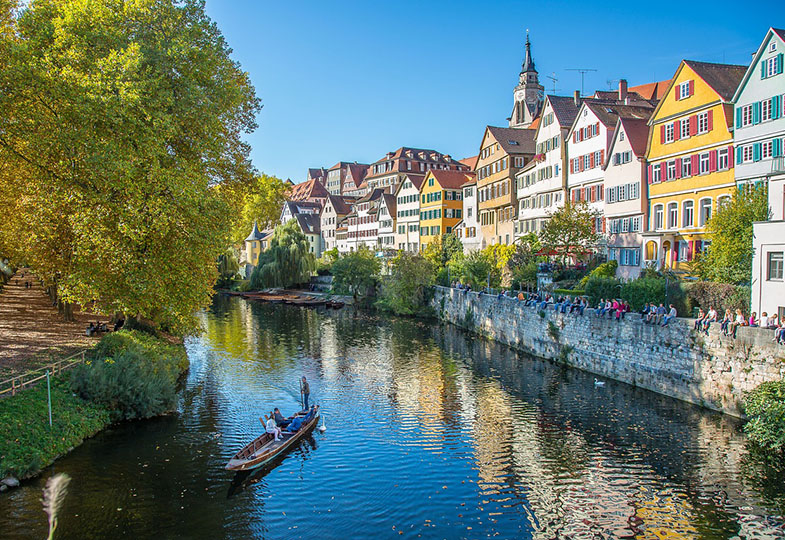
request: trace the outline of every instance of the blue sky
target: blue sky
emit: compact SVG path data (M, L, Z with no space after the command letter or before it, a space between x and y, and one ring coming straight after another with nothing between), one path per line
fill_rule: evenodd
M556 73L558 94L567 95L580 88L580 75L569 68L592 68L598 71L586 74L585 92L606 88L623 77L632 85L670 78L682 58L711 62L748 64L769 26L785 27L785 2L743 2L743 12L737 3L724 0L642 4L638 2L609 3L560 1L546 2L329 1L207 0L207 12L217 23L233 50L233 57L248 71L264 106L258 118L259 128L250 137L253 164L261 171L298 182L304 180L307 167L329 167L341 160L370 163L401 146L430 148L461 158L476 155L486 124L504 126L512 108L512 94L523 58L526 28L530 30L534 58L542 83L550 94L554 85L546 76Z

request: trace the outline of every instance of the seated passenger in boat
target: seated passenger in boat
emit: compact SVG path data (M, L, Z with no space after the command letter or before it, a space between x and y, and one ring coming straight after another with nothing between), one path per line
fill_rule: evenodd
M274 435L275 442L276 441L280 440L281 434L281 429L276 426L275 421L273 417L272 411L269 416L265 416L266 420L266 432Z
M306 423L310 421L315 415L318 408L317 406L312 405L306 416L303 419L303 423Z
M299 429L303 423L303 417L296 417L295 418L294 417L288 426L286 430L293 433L299 430Z
M281 428L288 426L291 422L291 420L284 418L279 409L276 407L273 412L275 421L277 426Z

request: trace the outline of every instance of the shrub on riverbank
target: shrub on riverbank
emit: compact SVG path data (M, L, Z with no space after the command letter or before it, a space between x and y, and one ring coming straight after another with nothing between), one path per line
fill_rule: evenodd
M188 360L184 348L140 331L124 330L104 336L92 353L90 362L52 379L53 427L49 429L47 390L45 383L19 393L15 396L0 400L0 476L13 475L19 477L32 476L74 447L116 421L154 416L174 410L176 385L180 376L188 367Z
M391 278L385 282L380 299L377 305L383 309L386 309L400 315L423 315L432 311L428 304L434 282L434 266L431 261L422 256L401 251L391 262Z
M110 411L99 405L82 399L72 393L68 374L52 378L52 393L53 425L50 430L48 419L47 384L41 384L31 389L22 391L15 396L0 400L0 477L11 475L21 478L32 476L77 445L106 427L110 422Z
M785 450L785 380L763 382L748 394L744 402L744 408L749 420L744 429L751 441L764 450L779 453L781 458Z
M173 410L176 404L176 383L179 377L188 367L188 359L183 349L144 333L135 331L122 331L106 336L97 346L94 360L87 364L75 368L71 381L73 390L83 398L106 407L110 412L113 421L153 417Z

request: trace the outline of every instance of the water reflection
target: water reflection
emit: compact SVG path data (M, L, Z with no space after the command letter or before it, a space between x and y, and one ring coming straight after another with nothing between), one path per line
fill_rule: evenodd
M380 317L346 309L337 312L252 303L219 297L205 319L206 334L188 343L192 366L178 416L118 427L88 442L55 466L75 478L59 529L64 537L97 537L282 538L406 537L661 538L785 538L779 510L785 497L781 478L747 455L737 421L612 381L598 389L588 374L524 356L451 327L423 321ZM311 380L312 399L321 405L328 431L314 434L281 459L256 473L236 477L222 470L229 456L262 430L257 418L275 404L286 414L297 408L299 375ZM9 537L39 536L46 530L38 500L44 477L7 497L0 506L0 530Z

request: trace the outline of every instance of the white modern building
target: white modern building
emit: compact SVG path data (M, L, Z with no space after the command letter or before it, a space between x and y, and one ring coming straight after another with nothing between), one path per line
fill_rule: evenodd
M737 184L768 185L768 193L770 216L768 221L754 224L751 310L759 315L765 311L769 315L776 314L780 317L785 317L785 281L783 273L783 258L785 251L785 157L782 152L785 145L785 76L783 68L783 58L785 54L785 30L770 28L744 76L733 98L735 108L734 141L736 156L735 176Z
M419 191L425 176L416 174L407 174L399 184L395 193L396 201L396 231L394 244L398 250L412 252L419 252L419 222L420 216L419 212L420 204Z

